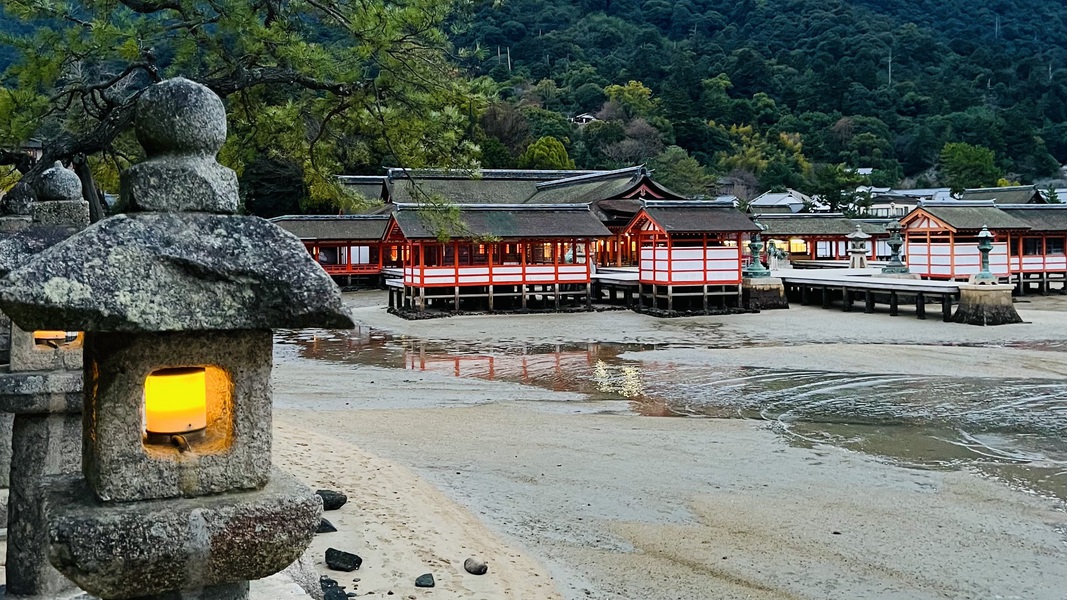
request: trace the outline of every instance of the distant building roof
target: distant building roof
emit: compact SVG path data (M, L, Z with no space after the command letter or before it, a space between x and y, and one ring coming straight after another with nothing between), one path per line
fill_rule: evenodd
M731 201L720 202L692 200L688 201L644 201L643 212L667 233L755 232L759 230L748 216L735 208Z
M762 209L768 207L788 207L794 213L799 212L806 207L814 204L812 198L797 191L792 189L788 189L784 192L766 192L755 198L748 204L754 213L756 209Z
M388 213L379 215L290 215L273 218L271 221L304 241L352 241L361 240L366 241L379 240L383 237L389 218Z
M390 201L398 203L422 202L433 196L438 196L448 202L459 204L517 204L525 202L537 191L536 183L562 179L575 176L600 173L600 171L492 169L470 170L410 169L390 168L386 177Z
M422 205L398 204L393 216L403 235L409 239L424 239L437 238L440 228L453 238L492 237L505 239L526 238L552 239L557 238L586 239L612 236L611 232L594 216L587 205L577 204L543 205L523 204L459 205L458 223L451 223L446 219L435 219L430 211L439 210Z
M357 194L362 197L372 201L382 201L385 197L385 187L386 177L382 176L349 176L338 176L339 181L347 191Z
M1046 201L1036 186L1019 186L967 189L959 194L959 199L965 201L977 201L992 200L1000 204L1016 204L1045 203Z
M872 235L882 235L887 234L883 223L850 219L839 213L810 213L808 214L759 214L755 216L755 220L766 228L765 234L769 236L844 236L855 232L857 223L863 232Z
M1032 231L1039 232L1056 232L1060 233L1067 232L1067 204L1047 204L1043 205L1037 204L1005 205L997 204L998 208L1009 215L1029 225Z
M1031 228L1028 224L998 208L993 202L963 201L949 201L947 202L925 202L920 204L919 208L955 230L981 230L984 226L993 229L1016 229L1025 230ZM913 212L909 217L905 217L905 221L914 217L918 212Z

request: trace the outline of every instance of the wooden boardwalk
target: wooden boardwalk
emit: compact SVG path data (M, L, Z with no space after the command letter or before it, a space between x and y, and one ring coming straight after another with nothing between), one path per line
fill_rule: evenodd
M820 302L824 308L829 308L835 300L839 300L845 312L852 311L855 303L862 302L864 312L874 312L876 303L888 304L890 315L897 316L901 302L914 303L917 318L926 319L926 305L929 300L940 301L943 321L952 321L952 304L959 298L960 290L958 282L895 278L883 276L879 268L863 269L829 269L801 270L791 269L775 271L771 275L782 280L791 301L797 301L804 305L811 304L813 300Z

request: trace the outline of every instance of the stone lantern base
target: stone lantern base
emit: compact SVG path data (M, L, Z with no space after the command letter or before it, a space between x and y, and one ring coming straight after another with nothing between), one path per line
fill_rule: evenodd
M742 281L742 302L745 309L756 310L789 309L788 301L785 294L785 289L782 279L774 277L750 278L746 277Z
M108 600L142 599L163 600L245 600L248 596L248 581L263 578L279 571L298 559L313 537L321 512L321 500L300 482L276 469L264 489L184 499L165 499L126 503L101 503L81 476L48 477L44 485L44 508L49 524L49 557L57 569L90 594Z
M954 322L976 325L997 325L1023 322L1012 302L1013 285L988 284L976 285L960 284L960 301L953 319Z

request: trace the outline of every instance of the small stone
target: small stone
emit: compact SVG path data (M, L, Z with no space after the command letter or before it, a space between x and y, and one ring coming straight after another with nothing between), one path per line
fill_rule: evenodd
M336 527L328 520L324 518L320 518L320 523L316 530L316 534L335 532L337 531Z
M330 569L349 572L359 569L362 563L362 558L354 554L332 548L328 548L325 553L326 564Z
M415 586L421 588L432 588L436 585L432 574L428 573L420 576L415 580Z
M484 575L488 569L487 563L475 557L470 557L464 561L463 566L468 573L475 575Z
M323 600L346 600L348 596L343 587L339 586L336 581L326 576L320 576L320 586L323 592Z
M327 511L336 510L342 507L347 501L347 497L344 493L336 491L320 489L315 493L323 499L323 509Z

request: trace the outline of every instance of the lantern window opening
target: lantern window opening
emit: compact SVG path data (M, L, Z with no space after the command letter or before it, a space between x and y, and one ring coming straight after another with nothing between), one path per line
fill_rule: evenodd
M35 349L50 351L56 349L75 349L81 347L83 339L82 332L77 332L54 330L35 330L32 335Z
M194 450L196 454L211 454L223 451L232 444L232 380L227 370L211 365L184 366L155 368L145 377L143 394L141 435L145 450L152 454L177 451L183 453Z

